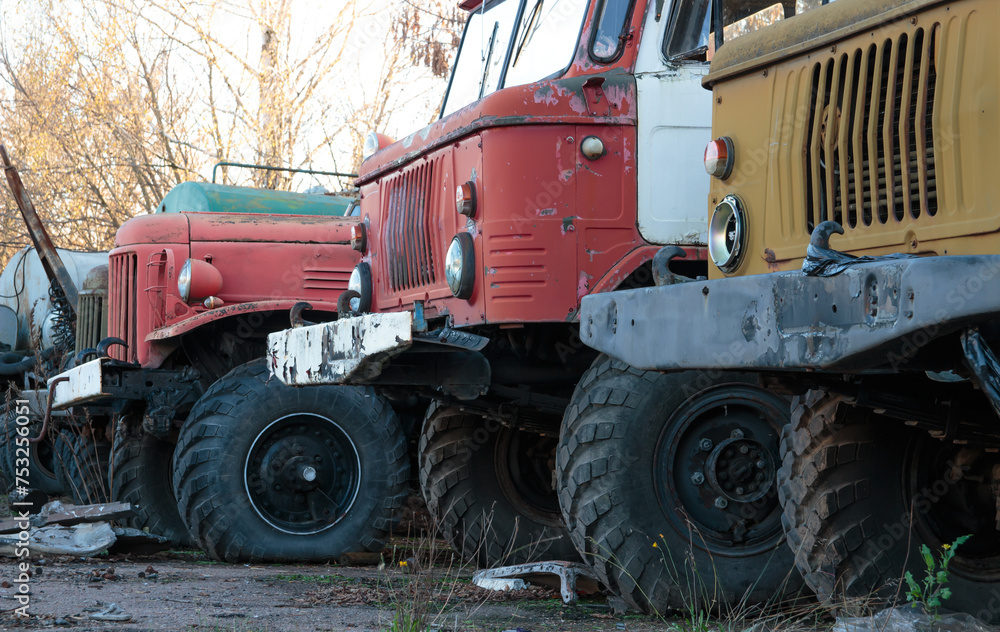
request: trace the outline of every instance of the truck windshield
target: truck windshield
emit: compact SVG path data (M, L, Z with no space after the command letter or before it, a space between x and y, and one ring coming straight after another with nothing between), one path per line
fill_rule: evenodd
M780 20L801 14L835 0L676 0L670 17L667 35L664 40L664 54L670 60L693 59L705 59L706 52L717 45L737 38ZM723 25L722 38L715 39L715 20L720 18Z
M509 0L487 4L470 15L461 47L454 67L452 79L441 115L446 116L503 87L520 85L561 73L569 66L575 52L588 0ZM507 63L505 79L502 71Z

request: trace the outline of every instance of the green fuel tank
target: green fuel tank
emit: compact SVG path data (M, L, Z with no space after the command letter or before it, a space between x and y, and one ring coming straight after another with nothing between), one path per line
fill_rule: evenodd
M328 216L346 216L357 198L348 195L308 194L195 182L184 182L172 188L156 209L155 213L232 213L276 215Z

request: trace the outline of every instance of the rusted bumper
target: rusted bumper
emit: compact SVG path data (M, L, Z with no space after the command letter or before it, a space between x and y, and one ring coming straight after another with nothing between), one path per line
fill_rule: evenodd
M110 397L109 393L104 391L104 381L103 376L105 363L114 362L109 358L98 358L69 370L56 376L52 379L67 378L55 386L52 399L52 409L57 410L63 410L78 405L91 402Z
M587 345L644 370L718 369L865 371L894 371L914 357L932 341L970 325L1000 317L1000 256L941 256L859 264L833 277L809 277L797 272L758 275L594 295L583 298L581 317L581 338Z
M413 312L394 313L364 314L327 323L287 330L270 334L268 338L268 354L270 371L287 386L302 386L358 382L378 375L386 361L410 348L413 342Z

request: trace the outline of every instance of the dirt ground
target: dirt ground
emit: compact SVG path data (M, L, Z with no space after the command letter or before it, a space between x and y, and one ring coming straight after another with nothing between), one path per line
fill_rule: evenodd
M196 551L170 551L140 558L117 555L93 558L59 558L44 560L32 568L30 620L13 618L15 560L0 558L0 581L11 585L0 590L0 629L11 631L54 627L81 630L200 630L245 632L335 630L376 631L393 629L392 622L402 614L418 613L432 630L522 630L541 631L664 630L675 626L651 617L613 615L603 596L586 599L574 607L564 607L554 591L537 587L511 594L489 592L471 585L469 572L423 571L413 575L401 567L383 569L318 565L232 565L212 562ZM113 602L132 617L128 622L105 623L88 618L96 610ZM144 577L151 566L156 578Z

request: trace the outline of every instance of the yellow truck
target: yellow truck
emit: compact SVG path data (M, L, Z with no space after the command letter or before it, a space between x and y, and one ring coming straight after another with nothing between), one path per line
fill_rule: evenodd
M723 17L714 37L720 46L703 84L713 92L713 140L705 150L705 168L712 177L709 200L710 279L584 297L581 312L581 340L616 360L579 398L621 382L629 371L755 372L777 392L793 395L791 422L783 429L776 482L787 543L807 584L825 601L869 596L888 600L906 595L905 570L924 575L921 544L940 552L968 534L949 565L947 608L964 610L995 624L1000 615L1000 361L994 351L1000 344L1000 187L990 156L1000 137L1000 5L991 0L840 0L829 2L720 1L712 4L717 18L734 9L755 18L742 24L742 36ZM588 406L571 404L564 420L563 441L572 440L572 429ZM556 466L563 476L575 463L564 457ZM703 485L716 485L715 471L705 471ZM615 414L609 401L601 414Z

